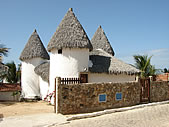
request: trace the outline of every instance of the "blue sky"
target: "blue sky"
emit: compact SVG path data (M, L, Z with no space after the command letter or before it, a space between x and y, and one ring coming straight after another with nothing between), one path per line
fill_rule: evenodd
M0 0L0 43L5 44L7 47L11 48L8 57L4 57L4 62L9 62L13 60L17 63L20 63L19 58L20 54L28 40L28 39L36 27L38 32L45 47L46 47L50 39L56 30L57 27L68 10L71 7L80 22L81 23L90 39L91 39L100 24L105 32L116 54L115 56L120 59L130 64L134 64L133 55L138 54L142 54L153 55L151 63L157 67L155 68L169 68L169 0L99 0L41 0Z

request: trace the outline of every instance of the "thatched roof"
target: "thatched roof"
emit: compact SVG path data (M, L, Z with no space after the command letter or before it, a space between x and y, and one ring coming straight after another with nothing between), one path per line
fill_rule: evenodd
M93 49L102 49L108 53L114 56L115 54L112 47L111 47L110 43L107 38L107 36L106 36L104 31L103 30L101 26L99 26L99 27L95 33L92 39L91 40L92 46L93 44Z
M93 73L105 73L120 74L124 74L122 73L126 74L131 75L140 73L140 71L134 67L130 65L123 62L124 61L119 60L113 56L109 54L101 49L97 49L99 50L94 50L91 52L90 53L90 60L92 61L93 65L92 67L89 67L89 71Z
M73 12L74 11L70 8L64 17L56 30L56 31L48 44L47 48L49 52L53 49L71 48L87 48L91 50L92 50L92 46L88 37L82 26Z
M49 74L50 62L48 61L46 62L44 62L42 63L36 67L35 68L34 70L37 75L41 76L41 78L45 81L49 82Z
M39 57L46 59L49 59L49 56L39 36L36 31L37 30L35 30L30 37L27 43L20 56L20 60L23 61L27 59L29 59Z

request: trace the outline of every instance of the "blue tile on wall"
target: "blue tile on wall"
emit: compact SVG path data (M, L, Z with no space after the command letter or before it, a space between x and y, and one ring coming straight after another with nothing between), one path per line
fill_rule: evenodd
M107 95L105 94L100 94L99 97L99 102L106 102L106 99Z
M122 93L120 92L121 93L116 93L116 100L122 100Z

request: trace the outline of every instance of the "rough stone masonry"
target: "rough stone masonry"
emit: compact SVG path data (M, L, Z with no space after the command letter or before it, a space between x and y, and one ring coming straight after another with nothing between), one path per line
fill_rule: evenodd
M136 82L130 82L126 83L89 83L85 84L61 85L58 86L58 112L64 114L80 113L97 111L106 109L113 108L128 106L135 105L140 103L140 85ZM100 95L105 95L105 101L101 102L99 99ZM121 95L121 100L117 100L116 95L117 97L116 93Z
M140 103L140 99L141 85L137 82L128 82L124 83L95 83L75 84L71 84L67 85L63 84L58 84L58 105L57 112L60 113L65 114L84 113L97 111L107 109L123 107L135 105ZM168 82L151 82L150 87L150 102L154 102L168 100L169 98L169 86Z

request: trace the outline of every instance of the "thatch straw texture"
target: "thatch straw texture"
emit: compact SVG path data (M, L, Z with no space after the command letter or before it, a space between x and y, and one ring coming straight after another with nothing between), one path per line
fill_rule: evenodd
M93 49L102 49L113 56L115 55L114 51L110 44L104 31L100 25L99 27L95 33L92 39L91 40L92 46L93 44Z
M56 31L48 44L48 46L47 48L49 52L53 49L71 48L89 48L87 49L92 50L92 46L88 37L82 26L75 15L74 14L72 10L73 9L69 9L69 10L64 17L56 30Z
M49 82L49 74L50 62L48 61L46 62L44 62L36 67L35 68L34 70L37 75L41 76L41 78L45 81Z
M20 60L23 61L27 59L31 59L33 58L40 57L45 59L49 59L49 56L39 36L36 31L37 30L35 30L30 37L27 43L20 56Z
M130 65L123 62L124 61L119 60L113 56L109 54L101 49L97 50L93 50L91 53L90 51L90 60L92 61L93 65L92 67L89 67L89 71L93 73L104 73L119 74L123 74L132 75L140 73L140 71L134 67Z

